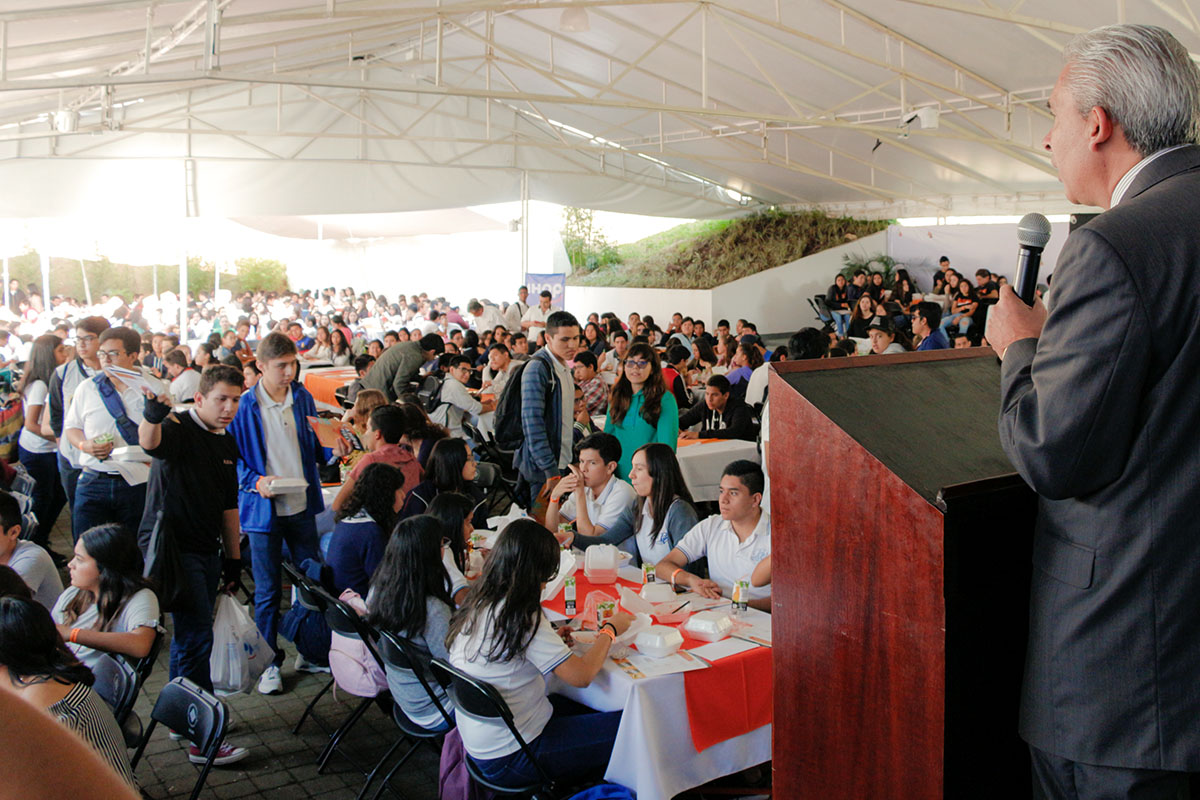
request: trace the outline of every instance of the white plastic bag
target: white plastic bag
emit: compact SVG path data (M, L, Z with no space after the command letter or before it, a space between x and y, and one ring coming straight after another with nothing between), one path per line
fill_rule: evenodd
M220 593L215 604L214 637L212 653L210 659L210 670L214 691L220 694L249 693L264 670L272 663L274 652L263 639L246 607L242 606L230 594Z

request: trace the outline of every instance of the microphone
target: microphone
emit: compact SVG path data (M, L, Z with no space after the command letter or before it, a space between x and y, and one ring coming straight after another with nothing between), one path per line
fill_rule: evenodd
M1042 252L1051 237L1051 225L1044 215L1037 213L1030 213L1021 218L1018 224L1017 235L1019 246L1015 287L1016 294L1027 305L1032 306L1035 298L1035 293Z

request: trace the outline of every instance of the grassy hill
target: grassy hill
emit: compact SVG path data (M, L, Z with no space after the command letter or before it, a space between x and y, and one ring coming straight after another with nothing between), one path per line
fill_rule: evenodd
M567 279L571 285L706 289L774 267L885 229L889 222L830 217L819 211L794 213L773 211L731 220L712 220L689 223L617 248L620 263L605 265L590 272L576 271Z

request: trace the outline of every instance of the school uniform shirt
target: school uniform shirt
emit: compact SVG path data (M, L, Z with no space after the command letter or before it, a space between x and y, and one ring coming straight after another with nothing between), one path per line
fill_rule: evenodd
M763 508L759 521L751 535L744 542L740 542L729 521L722 519L718 513L700 522L686 534L676 547L685 555L689 564L707 555L710 578L717 583L724 597L732 597L732 586L739 580L749 580L755 566L770 554L770 513ZM770 597L770 584L762 587L749 586L749 599L758 599Z
M293 407L293 392L289 390L285 392L283 401L277 402L269 396L260 382L255 388L262 418L266 453L265 465L267 475L305 479ZM276 516L287 517L304 512L307 506L307 495L301 491L277 495L272 499Z
M449 650L451 664L474 677L487 682L496 688L511 710L515 727L528 743L539 737L554 712L547 696L545 677L571 656L571 652L539 609L535 633L524 652L508 661L488 661L486 655L494 638L490 615L475 621L475 629L469 637L461 633L455 637ZM477 718L461 713L457 715L457 726L467 752L475 759L495 759L517 752L520 747L502 720Z
M589 517L592 524L608 529L635 503L637 496L632 486L614 476L609 479L597 497L589 487L583 489ZM560 506L560 517L572 522L578 517L577 498L580 490L574 490Z
M109 632L132 632L140 627L158 628L160 613L157 597L150 588L142 588L128 598L104 631ZM66 642L67 646L83 664L93 669L97 666L104 651L96 650L81 644ZM68 624L64 616L65 610L80 590L74 586L69 586L60 596L52 611L52 617L57 624ZM69 627L95 631L99 615L98 605L94 602L71 623Z
M383 556L387 540L384 532L367 511L361 509L357 514L337 522L333 530L325 560L332 570L334 586L340 591L350 588L363 597L369 592L371 578Z
M193 369L187 368L177 377L170 382L170 395L175 403L193 402L200 385L200 373Z
M549 315L560 310L562 310L552 305L548 310L543 311L539 305L532 305L524 312L521 322L535 322L540 324L533 327L544 327ZM532 329L528 332L532 335L536 335L536 331Z
M59 573L47 551L38 545L26 540L18 540L14 549L9 557L8 566L15 571L33 592L34 600L49 610L53 609L58 598L62 594L63 588Z
M102 434L112 434L115 447L127 445L137 445L137 441L126 443L119 430L115 420L106 407L94 380L88 380L78 386L64 421L64 429L79 429L89 441ZM141 422L145 399L141 391L126 387L118 393L127 417L136 425ZM81 466L100 472L117 473L109 458L103 461L80 451L78 457ZM162 383L142 372L156 394L162 394Z
M44 418L49 415L48 402L48 386L46 382L41 380L35 380L25 388L23 397L25 409L36 406L42 406ZM19 434L19 446L28 452L40 454L47 453L54 453L57 446L56 442L47 440L22 427Z
M462 423L464 419L477 417L482 411L482 404L469 394L465 385L455 378L448 375L443 383L440 397L441 403L430 416L433 422L444 425L449 431L451 437L464 438Z

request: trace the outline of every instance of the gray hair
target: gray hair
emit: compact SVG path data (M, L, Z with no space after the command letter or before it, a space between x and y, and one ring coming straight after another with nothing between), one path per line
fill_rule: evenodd
M1170 146L1200 141L1200 75L1187 50L1171 33L1158 26L1123 24L1098 28L1075 37L1064 49L1064 58L1069 67L1065 83L1081 115L1086 116L1096 106L1103 108L1121 128L1127 141L1143 158Z

